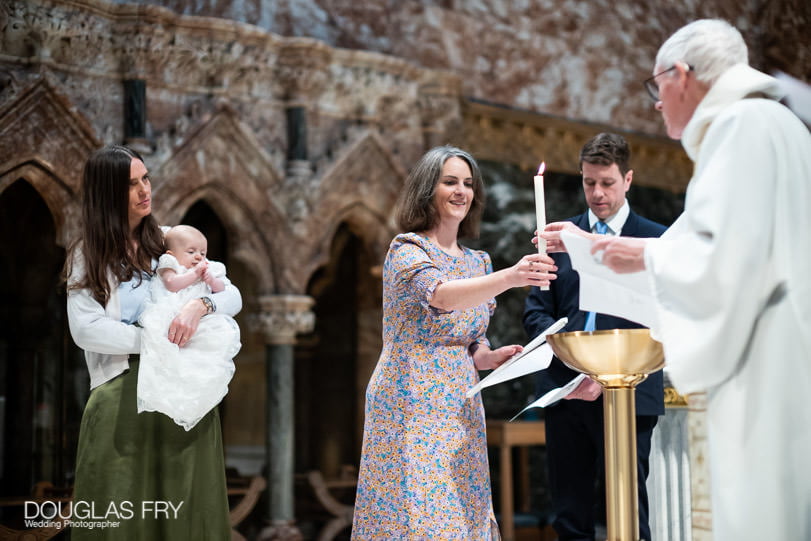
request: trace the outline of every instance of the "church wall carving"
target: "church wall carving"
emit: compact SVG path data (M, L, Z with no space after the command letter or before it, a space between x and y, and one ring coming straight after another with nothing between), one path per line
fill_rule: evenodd
M654 3L643 0L625 0L621 2L562 0L490 0L475 2L463 0L391 2L386 0L367 0L363 2L337 2L333 0L281 0L269 3L252 0L151 0L181 13L212 16L251 23L283 36L310 36L337 47L375 51L408 60L422 67L452 71L462 78L464 96L566 118L599 122L656 135L665 133L640 84L650 74L658 47L673 31L693 19L717 17L727 19L740 28L751 49L752 64L768 71L779 69L805 80L811 80L811 53L807 37L811 32L811 4L804 0L750 0L743 2L720 0Z
M387 216L409 164L422 152L422 120L419 115L419 88L427 72L404 61L374 53L333 49L311 38L280 38L257 27L225 20L182 16L156 6L89 1L70 2L11 2L3 13L2 100L8 107L5 123L20 122L25 93L45 79L91 135L90 145L69 154L78 162L58 173L77 185L82 161L92 147L124 140L123 109L123 79L144 79L146 86L146 138L130 142L142 152L155 177L156 217L169 223L180 218L206 187L216 189L235 204L217 209L234 215L222 217L237 231L257 230L265 253L285 247L285 260L294 271L277 270L261 276L264 291L302 291L325 238L322 233L336 227L323 219L359 203L371 209L390 238L391 226ZM307 163L287 163L286 108L298 106L305 107ZM12 157L25 147L42 154L42 145L23 144L24 133L37 131L30 126L2 138ZM376 239L375 253L383 251L389 240ZM427 77L441 81L455 77L439 73ZM217 197L212 194L206 200L215 208ZM358 183L359 191L346 184Z

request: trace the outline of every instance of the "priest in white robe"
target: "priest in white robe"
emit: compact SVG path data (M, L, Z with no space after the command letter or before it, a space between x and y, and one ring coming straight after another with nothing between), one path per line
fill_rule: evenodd
M682 394L706 391L714 540L720 541L811 540L811 263L811 137L807 128L791 111L779 103L778 81L748 66L748 50L739 32L722 20L700 20L679 29L660 48L651 79L645 83L664 119L669 137L680 140L696 167L686 193L684 212L660 239L593 238L592 253L603 251L602 262L617 272L647 271L651 281L658 322L651 331L663 343L668 376ZM558 232L567 226L552 223L545 234L550 250L563 249Z

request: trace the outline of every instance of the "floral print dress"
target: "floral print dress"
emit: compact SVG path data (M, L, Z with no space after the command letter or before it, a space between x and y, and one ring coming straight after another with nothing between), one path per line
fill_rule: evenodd
M364 435L352 535L353 540L471 540L482 541L500 539L492 509L483 407L480 394L468 399L464 393L479 380L469 349L474 342L487 343L485 332L496 301L460 311L443 312L428 305L434 289L444 281L479 276L492 272L492 264L487 253L463 248L464 255L457 257L446 254L421 234L410 233L396 236L390 246L383 269L383 351L367 388Z

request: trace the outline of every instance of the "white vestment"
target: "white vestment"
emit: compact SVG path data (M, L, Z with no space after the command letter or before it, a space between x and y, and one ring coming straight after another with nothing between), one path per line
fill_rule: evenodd
M168 340L168 327L184 305L191 300L212 294L209 286L200 280L177 292L168 291L159 277L151 280L151 295L139 320L142 326L140 363L137 386L137 412L154 411L164 413L188 431L222 400L228 391L228 385L235 371L233 358L241 348L239 327L231 316L217 313L204 316L200 321L196 332L184 347L179 347ZM168 268L179 274L193 271L184 267L170 254L163 254L158 261L158 270ZM224 264L209 260L209 273L229 284Z
M776 80L742 64L725 72L701 102L684 131L682 142L696 168L687 189L684 212L662 238L649 240L644 256L650 273L659 323L653 334L663 342L668 376L682 394L706 390L714 539L718 541L811 540L811 282L811 137L806 127L788 109L766 96L774 96Z

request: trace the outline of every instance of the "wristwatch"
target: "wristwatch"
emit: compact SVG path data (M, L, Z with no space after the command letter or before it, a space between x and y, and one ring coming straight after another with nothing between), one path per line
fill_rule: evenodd
M206 315L213 314L216 310L216 306L212 299L207 296L203 296L205 297L200 297L201 302L203 303L206 308Z

